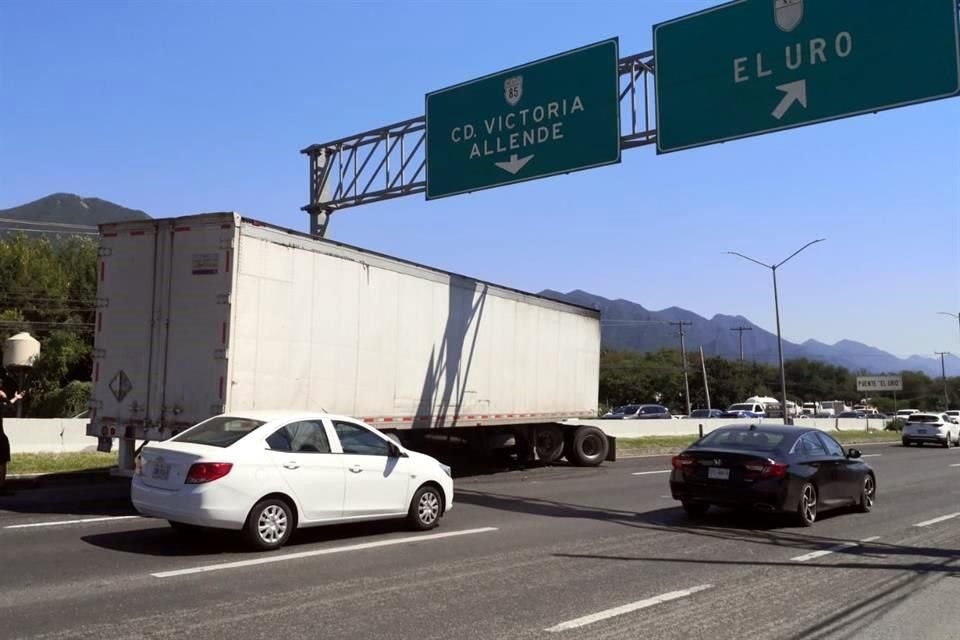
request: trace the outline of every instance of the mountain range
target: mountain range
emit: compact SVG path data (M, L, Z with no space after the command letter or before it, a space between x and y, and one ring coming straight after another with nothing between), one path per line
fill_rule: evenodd
M55 193L32 202L7 209L0 209L0 233L20 232L44 234L58 236L95 234L99 224L136 219L147 219L151 217L143 211L127 208L99 198L87 198L67 193Z
M777 336L753 323L744 317L718 314L709 319L677 306L657 311L648 310L639 304L621 299L612 300L580 290L563 293L545 289L539 295L600 310L602 345L610 349L646 352L666 348L679 348L679 328L668 323L691 322L684 327L687 349L694 350L703 347L705 355L735 359L739 358L739 327L750 328L742 332L744 360L773 364L778 362ZM841 340L832 346L812 339L799 344L783 341L784 359L806 358L844 367L854 372L879 373L894 373L902 371L920 371L932 377L941 376L940 360L917 355L901 358L877 348L850 340ZM960 357L948 356L945 362L947 375L960 375Z
M680 346L677 328L668 323L681 321L693 323L685 327L688 349L693 350L703 346L705 354L733 359L739 358L739 333L731 329L747 327L751 330L742 332L745 360L776 364L778 358L776 335L756 325L742 316L716 315L709 319L677 306L657 311L648 310L639 304L622 299L612 300L578 290L565 293L546 289L540 295L597 309L601 312L602 344L607 348L644 352ZM35 201L0 211L0 233L19 231L44 233L54 237L78 234L95 234L97 225L116 221L151 218L145 211L127 208L99 198L89 198L67 193L55 193ZM933 377L940 376L940 361L932 358L917 356L901 358L876 348L850 340L841 340L831 346L811 339L799 344L783 341L785 359L806 358L841 366L851 370L878 373L898 372L904 370L921 371ZM948 356L946 366L948 375L960 375L960 357Z

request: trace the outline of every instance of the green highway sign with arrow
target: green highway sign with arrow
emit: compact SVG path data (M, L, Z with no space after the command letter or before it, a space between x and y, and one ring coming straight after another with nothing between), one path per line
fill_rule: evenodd
M738 0L654 26L654 35L658 153L674 151L957 95L960 90L960 47L957 0Z
M610 39L434 92L426 95L426 198L432 199L615 163L620 161L620 137L618 51L618 39Z

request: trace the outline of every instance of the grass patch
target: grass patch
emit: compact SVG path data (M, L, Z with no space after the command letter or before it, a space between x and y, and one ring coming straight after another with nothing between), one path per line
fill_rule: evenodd
M638 454L664 454L678 452L696 441L698 437L694 435L686 435L682 436L652 436L636 438L617 438L617 453ZM869 442L898 442L901 434L891 431L830 431L829 433L842 444L851 444Z
M118 465L117 453L81 452L75 453L14 453L8 467L8 474L33 474L69 472L105 468Z
M885 442L899 442L901 438L900 433L895 431L831 431L830 434L841 443Z

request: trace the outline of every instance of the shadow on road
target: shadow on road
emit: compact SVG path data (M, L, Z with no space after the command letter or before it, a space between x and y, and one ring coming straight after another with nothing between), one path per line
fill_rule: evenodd
M214 557L229 554L249 554L254 553L245 543L240 531L218 530L208 530L189 534L177 532L161 520L156 520L157 527L143 528L82 536L81 540L90 545L119 552L162 557L196 557L203 556ZM401 520L364 523L356 523L304 529L295 532L284 548L288 551L295 550L297 546L343 541L350 545L365 542L366 537L381 536L392 533L413 534Z
M0 496L0 515L6 513L29 514L53 514L102 516L135 514L130 499L129 481L99 484L91 484L20 490L12 496Z
M664 508L643 512L600 508L537 498L531 498L460 489L457 493L458 502L494 509L547 517L590 519L614 523L636 529L679 533L715 539L786 547L806 551L824 550L845 543L856 542L858 546L836 552L883 558L892 555L909 555L953 560L960 559L960 550L925 547L912 547L823 536L801 532L807 529L790 527L789 518L774 514L765 514L748 511L724 510L711 511L700 520L693 520L679 507ZM828 520L834 517L847 516L847 510L837 509L819 515L820 520ZM619 560L644 558L630 558L612 557ZM805 562L803 566L815 566ZM726 561L715 561L722 565Z

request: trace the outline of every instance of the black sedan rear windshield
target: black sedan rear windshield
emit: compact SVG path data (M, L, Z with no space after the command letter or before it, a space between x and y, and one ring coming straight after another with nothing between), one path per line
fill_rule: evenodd
M243 418L229 417L214 417L188 430L182 434L174 438L174 441L220 447L228 447L262 425L263 421Z
M785 434L743 429L745 430L717 430L710 433L693 446L705 448L719 448L740 449L758 451L773 451L778 450L785 437Z

